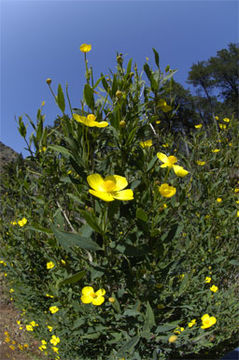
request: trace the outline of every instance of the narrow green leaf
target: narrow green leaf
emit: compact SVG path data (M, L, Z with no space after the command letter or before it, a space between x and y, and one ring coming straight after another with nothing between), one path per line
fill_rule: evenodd
M158 68L159 68L159 55L157 51L153 48L153 50L155 58L155 62Z
M149 80L151 80L151 70L148 64L146 62L144 65L144 70Z
M148 171L146 172L150 171L153 167L158 158L156 157L158 156L154 156L150 162L148 166L146 171Z
M126 71L128 75L131 71L132 59L133 58L131 58L128 63L127 67L127 71Z
M52 231L37 224L32 223L31 226L27 226L27 229L32 230L37 232L41 232L42 234L42 232L47 234L51 234L53 233Z
M71 156L71 154L68 149L65 148L61 146L57 145L50 145L47 147L55 151L63 154L69 156Z
M84 210L81 210L80 212L83 217L91 228L97 232L101 234L102 232L102 231L96 220L96 218L93 214L88 212Z
M84 96L86 103L93 112L94 109L94 99L93 90L89 84L85 84L84 89Z
M147 337L147 333L150 333L151 328L154 326L155 326L155 319L153 311L149 302L148 301L146 307L145 322L143 328L143 332L142 336L144 333Z
M52 225L51 228L60 246L61 246L67 251L71 251L72 247L76 246L81 248L84 249L96 251L101 249L98 244L89 238L84 237L78 234L63 232L64 231L59 231L56 226Z
M59 83L58 87L57 102L57 103L63 114L64 114L65 108L65 103L64 94L61 86Z
M136 213L136 217L141 220L145 222L147 222L148 218L147 214L145 212L142 208L137 208Z
M75 283L82 279L86 274L86 272L85 271L81 271L69 277L68 278L61 281L59 283L60 287L62 285L71 284Z
M117 355L118 356L122 356L126 355L127 352L132 352L139 341L140 339L141 338L137 335L135 336L129 340L125 342L118 352Z

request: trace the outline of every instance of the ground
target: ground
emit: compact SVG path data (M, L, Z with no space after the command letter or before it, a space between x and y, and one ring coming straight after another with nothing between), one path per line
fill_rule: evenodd
M11 297L7 291L5 285L4 274L0 272L0 360L41 360L42 358L39 353L38 347L39 343L32 338L23 328L19 329L20 326L16 323L21 320L20 312L15 309L13 304L10 299Z

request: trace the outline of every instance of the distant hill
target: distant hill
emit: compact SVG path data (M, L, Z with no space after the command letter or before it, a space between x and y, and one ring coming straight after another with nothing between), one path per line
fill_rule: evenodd
M13 161L17 159L20 154L16 152L12 149L4 144L0 141L0 172L3 171L4 166Z

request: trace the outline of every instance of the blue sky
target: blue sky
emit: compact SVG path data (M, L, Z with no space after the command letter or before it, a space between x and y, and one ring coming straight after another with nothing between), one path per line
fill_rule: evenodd
M140 69L148 56L153 65L153 47L159 52L161 68L169 64L171 68L179 70L174 79L184 85L189 71L192 64L200 60L206 60L231 42L238 42L239 37L238 20L238 1L230 0L188 0L142 1L138 0L126 1L75 1L53 0L43 1L39 0L25 1L0 0L1 10L1 123L0 133L2 142L25 155L24 142L18 133L15 118L26 113L34 120L42 101L46 102L44 109L47 124L52 124L59 112L45 82L46 78L52 78L52 85L55 90L60 82L63 88L68 81L72 106L77 107L81 101L84 81L84 65L83 56L78 47L83 43L92 43L92 50L88 55L89 62L93 67L96 78L101 72L108 73L108 68L115 69L116 51L126 54L126 61L131 58L138 64Z

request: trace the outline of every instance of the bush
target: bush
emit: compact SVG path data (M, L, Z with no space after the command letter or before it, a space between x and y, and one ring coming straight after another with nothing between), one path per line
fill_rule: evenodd
M86 80L81 108L72 108L66 87L66 97L60 85L55 96L49 78L47 82L62 113L57 118L54 127L44 127L43 107L38 110L36 123L27 117L33 131L28 140L25 122L19 117L19 131L26 141L30 155L7 170L2 177L1 266L7 277L15 303L23 312L23 323L41 342L39 349L51 359L81 360L126 359L142 360L171 359L190 356L216 358L236 343L239 310L238 299L238 215L239 190L238 175L238 121L232 117L228 120L215 118L209 127L198 126L186 137L167 131L175 112L173 99L166 101L164 95L174 73L168 66L164 73L159 69L158 54L154 49L156 70L144 65L147 81L143 80L135 65L133 72L131 59L124 70L122 53L117 56L117 70L109 76L101 75L99 81L93 82L93 73L85 54ZM65 98L67 98L71 116L66 115Z

